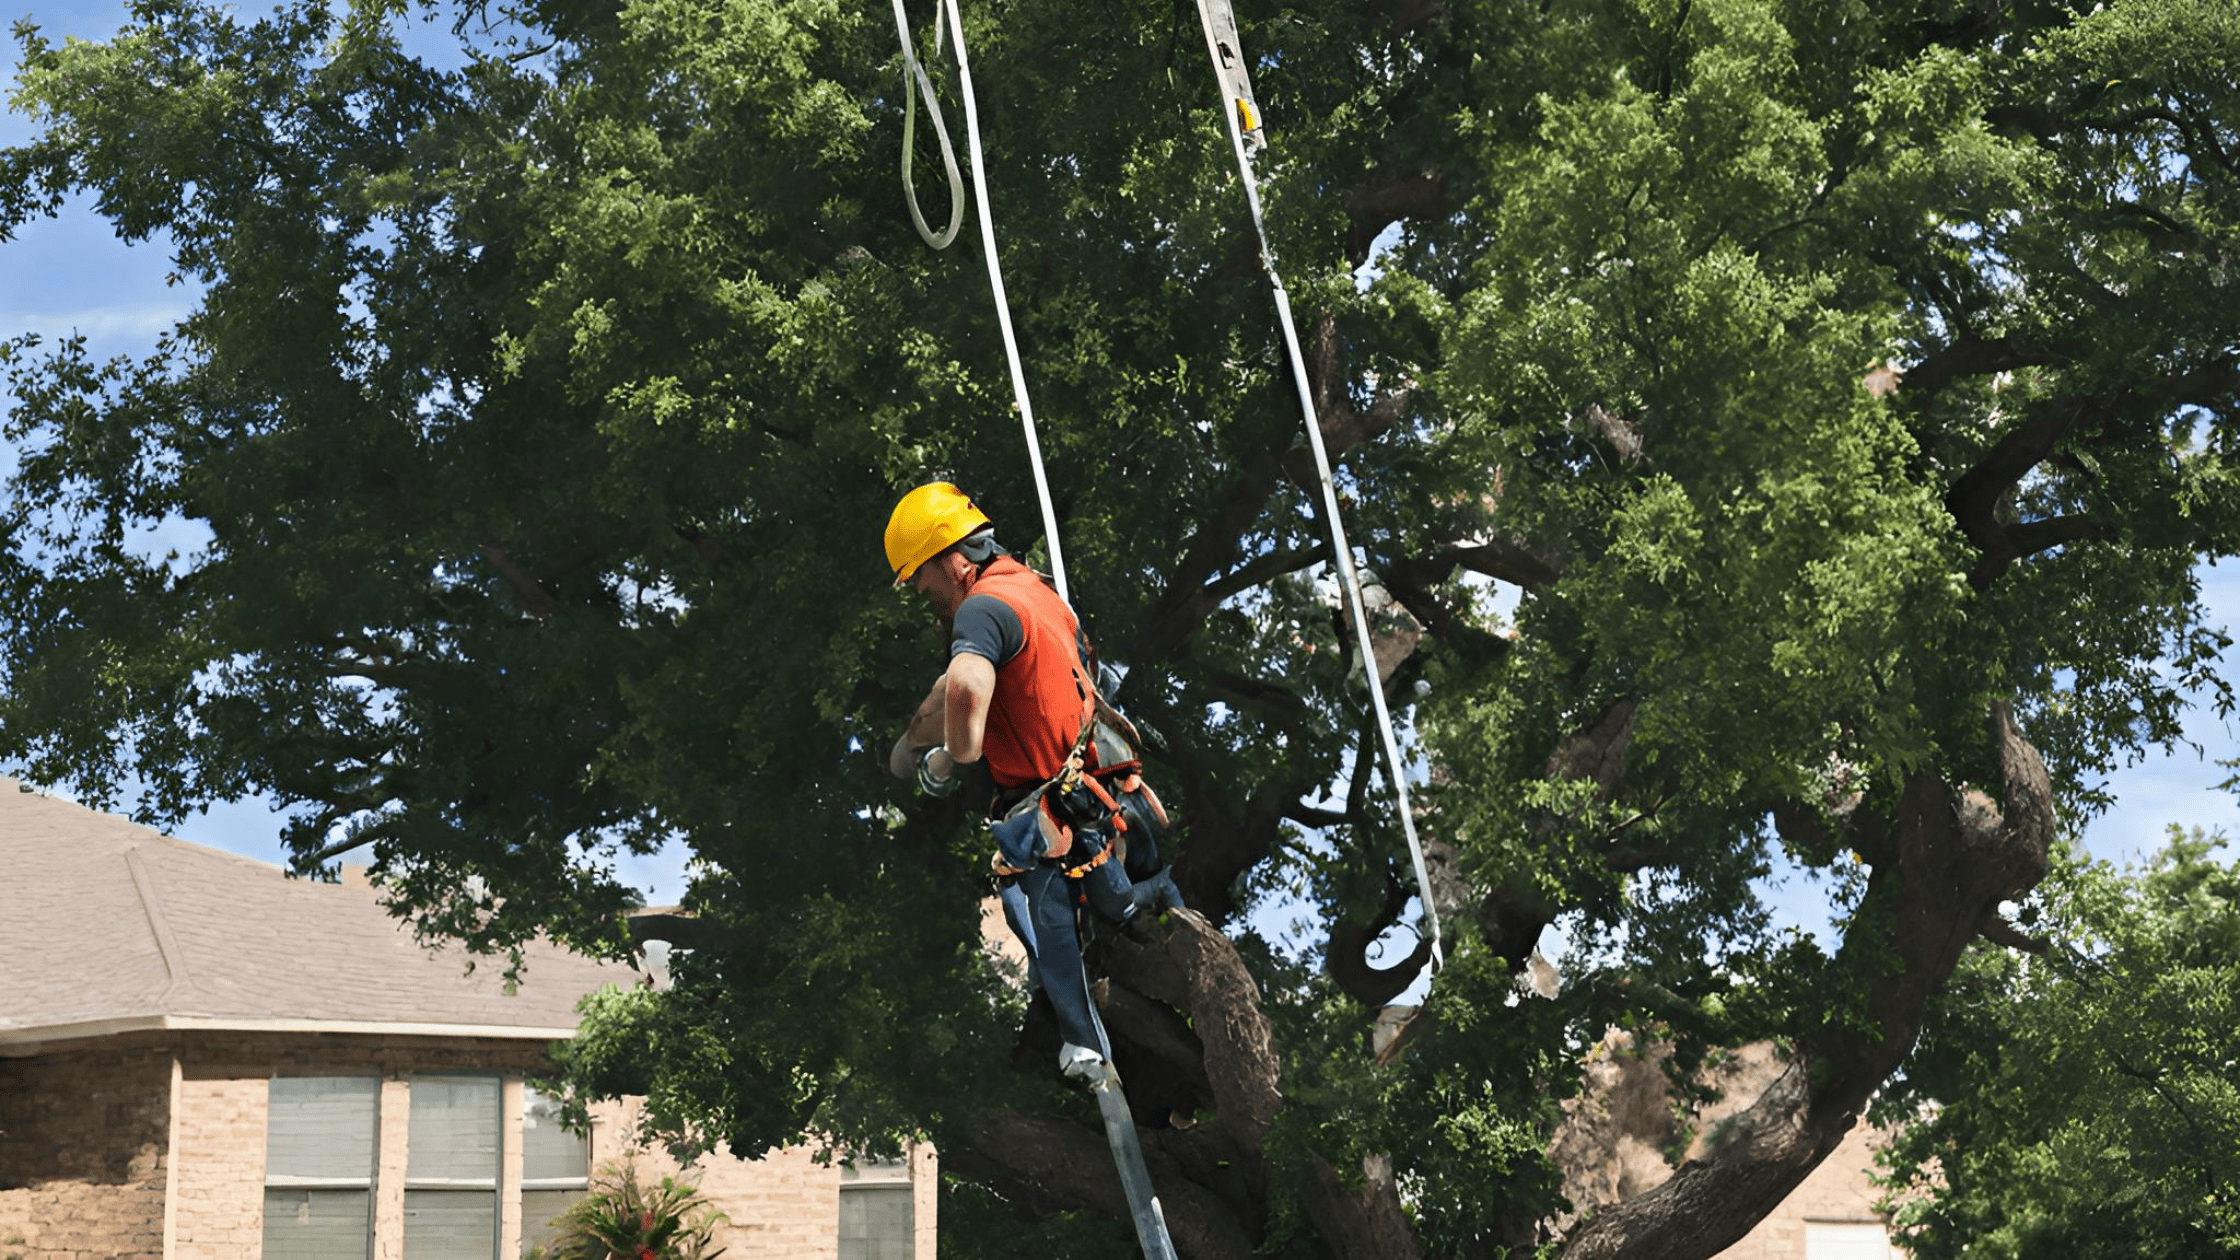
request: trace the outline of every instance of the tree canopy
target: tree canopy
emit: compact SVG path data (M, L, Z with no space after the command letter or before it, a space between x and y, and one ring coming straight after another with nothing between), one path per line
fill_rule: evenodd
M2035 959L1974 949L1935 1006L1921 1046L1881 1105L1907 1119L1891 1155L1891 1185L1903 1203L1898 1219L1913 1254L1925 1257L2108 1254L2177 1258L2240 1252L2240 931L2240 867L2214 860L2223 839L2173 828L2170 846L2142 870L2072 859L2058 864L2039 892L2041 925L2058 947Z
M1097 946L1114 1031L1176 1238L1187 1255L1521 1255L1558 1207L1542 1149L1577 1053L1615 1022L1701 1049L1777 1037L1791 1066L1709 1157L1559 1239L1568 1256L1705 1256L1734 1240L1832 1149L1906 1053L1970 938L2037 947L1998 911L2041 879L2057 814L2096 808L2106 768L2176 734L2189 688L2230 701L2192 571L2239 542L2240 7L2217 3L1719 0L1247 0L1238 14L1273 145L1259 164L1357 547L1391 603L1380 615L1413 748L1431 774L1423 814L1452 951L1403 1047L1376 1064L1368 1029L1421 962L1378 953L1408 911L1407 867L1334 598L1291 391L1189 5L1011 1L966 9L1001 236L1079 609L1155 743L1150 774L1185 826L1176 876L1195 912ZM670 990L611 999L570 1054L583 1085L650 1092L658 1114L753 1151L814 1132L848 1145L931 1135L945 1165L1025 1215L1120 1213L1086 1106L1013 1045L1021 1003L979 952L986 841L963 801L919 801L881 773L884 749L939 665L938 631L881 568L877 535L898 492L938 474L970 488L1017 549L1038 545L1033 497L973 236L944 254L919 244L895 187L904 102L890 14L832 0L541 0L461 9L454 62L416 60L397 41L398 0L288 4L257 18L193 0L141 0L112 40L55 44L27 26L15 98L39 134L0 156L0 235L82 193L130 239L163 234L204 298L150 357L102 362L79 340L5 342L18 447L0 556L0 759L99 801L139 781L148 822L255 793L281 801L306 869L358 845L403 911L491 949L545 930L590 949L628 949L612 854L681 841L695 856L689 906ZM1775 854L1830 879L1837 941L1772 930L1761 883ZM1325 946L1296 957L1255 937L1245 912L1291 894L1326 926ZM1511 976L1553 925L1572 942L1559 998L1516 1002ZM151 555L135 540L175 519L208 531L191 555Z

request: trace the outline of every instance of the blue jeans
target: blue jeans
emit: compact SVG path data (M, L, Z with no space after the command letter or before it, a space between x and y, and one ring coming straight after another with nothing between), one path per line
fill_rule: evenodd
M1093 1049L1109 1061L1110 1047L1091 999L1081 958L1076 881L1070 880L1056 863L1041 862L998 889L1008 923L1029 953L1033 978L1049 997L1064 1041ZM1108 862L1100 871L1116 865Z

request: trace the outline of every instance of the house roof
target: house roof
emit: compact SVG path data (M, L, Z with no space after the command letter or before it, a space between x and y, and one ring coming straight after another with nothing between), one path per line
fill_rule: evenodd
M504 989L502 961L485 959L470 973L461 947L430 949L415 941L408 925L387 913L362 877L332 884L290 878L275 866L186 842L0 779L0 1048L154 1027L554 1038L573 1035L578 998L606 984L632 984L635 973L540 942L526 948L524 977L511 994Z

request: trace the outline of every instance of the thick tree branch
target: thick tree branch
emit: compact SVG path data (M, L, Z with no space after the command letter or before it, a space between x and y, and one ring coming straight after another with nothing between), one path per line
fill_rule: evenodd
M1197 605L1208 613L1232 596L1283 575L1300 571L1327 559L1330 553L1328 541L1312 545L1263 555L1241 566L1229 574L1200 588Z
M1550 586L1561 577L1561 571L1557 563L1539 554L1523 543L1508 539L1494 539L1483 543L1454 549L1447 553L1455 563L1466 569L1531 590Z
M1872 1094L1911 1050L1921 1026L1923 1004L1944 984L1968 944L2000 901L2018 896L2044 877L2053 823L2051 784L2034 749L2020 735L2004 702L1991 705L1990 725L2001 752L2003 808L1974 793L1958 794L1931 774L1909 779L1893 825L1897 861L1875 868L1864 904L1847 933L1838 963L1870 977L1867 1028L1834 1019L1803 1038L1787 1069L1754 1104L1734 1118L1717 1146L1654 1189L1601 1211L1572 1237L1564 1252L1566 1260L1612 1260L1653 1257L1696 1260L1733 1245L1842 1142Z
M1547 773L1550 779L1586 779L1594 782L1598 801L1616 800L1622 785L1624 756L1633 732L1639 701L1625 696L1605 706L1594 720L1560 741L1550 756ZM1489 947L1513 970L1521 968L1558 910L1535 881L1521 874L1481 894L1474 912L1480 932ZM1562 820L1544 811L1534 825L1544 835L1554 830ZM1614 849L1605 851L1604 860L1616 866L1630 856Z
M552 616L557 607L556 601L542 586L512 559L507 548L500 543L484 543L477 549L500 573L514 591L523 611L532 618L543 620Z
M1389 1158L1373 1154L1363 1159L1364 1184L1356 1190L1334 1168L1317 1156L1310 1165L1314 1193L1307 1198L1307 1210L1335 1260L1417 1260L1422 1255L1400 1197Z
M1392 224L1405 220L1441 219L1453 211L1443 170L1433 167L1416 171L1381 172L1344 195L1343 203L1348 219L1345 246L1351 267L1357 270L1368 261L1375 241ZM1423 12L1444 12L1434 0L1408 0L1413 9Z
M1279 1065L1256 985L1234 945L1196 911L1175 909L1158 921L1099 937L1089 959L1107 978L1098 984L1098 999L1116 1046L1116 1060L1142 1124L1145 1097L1170 1098L1192 1110L1209 1103L1212 1116L1186 1128L1147 1124L1139 1134L1171 1233L1181 1255L1236 1260L1251 1257L1267 1190L1268 1169L1262 1146L1280 1105ZM967 1144L943 1152L951 1170L989 1185L1031 1215L1078 1208L1125 1221L1128 1211L1116 1178L1083 1172L1110 1168L1110 1156L1098 1127L1084 1106L1073 1120L998 1112L981 1119Z
M1148 607L1129 660L1138 667L1170 660L1218 603L1204 601L1205 590L1236 553L1239 541L1262 512L1282 473L1279 455L1270 450L1242 465L1217 509L1191 537L1179 559L1168 568L1168 583Z
M2015 559L2025 558L2076 541L2109 537L2114 532L2103 519L2089 514L2078 514L2015 524L2005 527L2005 537Z
M1561 577L1561 564L1524 542L1506 538L1496 538L1464 546L1443 548L1421 557L1408 558L1386 565L1386 576L1396 572L1400 581L1421 592L1445 580L1459 567L1531 590L1546 588Z
M2074 361L2085 349L2073 342L2051 342L1981 337L1965 328L1947 345L1903 372L1903 387L1909 394L1926 397L1936 395L1957 379L2018 370L2026 367L2064 364Z
M2220 412L2229 410L2240 393L2240 359L2227 355L2210 359L2187 370L2161 379L2141 392L2159 408L2189 405Z
M1326 452L1333 466L1341 465L1353 449L1382 435L1406 418L1414 400L1415 385L1404 378L1391 387L1381 387L1367 412L1355 410L1351 401L1351 378L1344 363L1343 344L1333 315L1326 310L1317 322L1314 336L1306 351L1311 385ZM1312 488L1319 480L1311 452L1302 443L1283 456L1283 469L1296 485Z
M1122 1221L1130 1216L1119 1180L1110 1174L1111 1156L1100 1130L1085 1124L999 1111L981 1118L965 1145L943 1148L943 1161L951 1171L990 1186L1026 1213L1042 1218L1067 1210L1084 1210ZM1144 1142L1146 1162L1158 1191L1168 1228L1180 1254L1217 1260L1250 1260L1254 1249L1230 1203L1182 1173L1157 1140Z
M2134 430L2112 427L2125 403L2142 404L2158 417L2172 407L2191 405L2221 412L2240 395L2240 369L2231 357L2221 356L2136 387L2112 401L2100 398L2051 399L2005 432L1983 457L1949 487L1945 503L1963 532L1982 554L1968 577L1977 590L1985 589L2019 559L2072 542L2112 536L2116 524L2089 512L2009 525L1999 521L2000 508L2027 474L2070 439L2094 443L2137 440ZM1906 380L1915 385L1919 368Z
M1288 820L1313 828L1319 828L1349 824L1354 821L1353 816L1344 811L1310 806L1301 801L1286 808L1283 816Z
M1115 1041L1115 1056L1128 1075L1130 1104L1140 1115L1179 1111L1187 1115L1214 1103L1205 1068L1205 1049L1184 1015L1123 985L1102 981L1097 986L1097 1000L1103 1021ZM1155 1095L1168 1100L1163 1108L1151 1107Z
M1997 518L1999 504L2031 469L2048 456L2086 417L2104 414L2096 403L2085 400L2070 400L2047 405L2009 429L1976 464L1954 482L1944 500L1963 533L1978 549L1982 557L1970 574L1970 581L1979 591L1987 588L2021 554Z
M1550 757L1549 778L1588 779L1596 785L1598 797L1605 800L1614 799L1622 780L1624 756L1629 746L1639 708L1638 700L1629 696L1611 702L1592 722L1561 741Z
M2199 123L2161 104L2147 105L2105 115L2090 115L2080 111L2066 112L2042 103L1998 105L1985 110L1984 120L1992 126L2009 127L2025 131L2041 141L2051 141L2070 131L2088 131L2109 134L2129 133L2147 123L2162 122L2178 132L2189 155L2204 158L2228 172L2236 170L2231 158L2217 139L2214 123Z
M1369 961L1369 952L1381 937L1398 921L1410 898L1410 890L1388 863L1385 872L1385 891L1378 909L1366 920L1337 919L1329 925L1325 961L1326 973L1353 999L1372 1010L1383 1007L1407 988L1430 960L1430 938L1419 934L1415 948L1398 963L1379 968Z
M1209 692L1218 700L1260 717L1275 725L1290 728L1299 727L1307 718L1305 701L1295 692L1279 683L1253 678L1227 670L1198 666L1196 671Z
M1264 859L1280 840L1281 823L1307 786L1300 781L1271 782L1240 798L1234 783L1198 757L1180 756L1171 763L1181 782L1190 820L1190 839L1174 866L1174 876L1188 904L1216 921L1225 921L1235 908L1233 889L1238 875Z
M1431 562L1411 558L1388 563L1379 567L1379 575L1398 602L1415 615L1432 635L1467 657L1485 659L1507 650L1507 640L1470 622L1431 592L1430 585L1445 578L1445 573L1427 583L1422 577L1435 568Z
M1222 1133L1242 1150L1256 1150L1281 1105L1280 1068L1256 984L1233 944L1196 911L1175 910L1138 932L1107 938L1100 955L1113 982L1184 1012L1205 1049L1205 1073L1216 1111L1215 1119L1198 1127Z

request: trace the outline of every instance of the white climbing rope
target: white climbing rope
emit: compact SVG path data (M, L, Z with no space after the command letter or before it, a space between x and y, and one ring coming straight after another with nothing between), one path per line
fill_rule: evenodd
M906 113L900 172L909 214L916 230L930 247L938 251L946 249L955 239L961 226L964 198L962 179L932 83L916 55L903 0L894 0L893 7L905 65L904 86ZM951 212L946 229L938 234L927 225L916 196L913 176L915 107L922 95L936 136L949 185ZM943 49L944 11L937 6L933 50L937 57Z
M1060 597L1071 602L1054 507L1039 444L1039 437L1002 277L977 120L976 101L958 0L940 0L952 32L967 131L967 146L984 253L1016 405L1022 422L1045 531L1052 577ZM953 181L957 174L930 82L914 55L902 0L893 0L906 61L928 103ZM922 235L938 249L948 244L927 231L910 192L911 214ZM954 237L961 208L961 195L953 199L949 240ZM906 114L905 184L908 188L909 154L909 122ZM939 18L937 14L936 48L939 44Z
M1310 445L1315 460L1325 515L1330 527L1335 565L1356 633L1359 654L1381 733L1389 776L1395 790L1400 818L1412 857L1419 895L1428 926L1434 970L1444 966L1439 925L1423 850L1415 828L1406 774L1392 719L1378 672L1358 575L1341 516L1339 499L1286 289L1275 266L1264 223L1255 176L1247 148L1247 127L1257 132L1260 120L1252 102L1233 31L1217 31L1213 0L1197 0L1208 51L1222 95L1222 109L1257 238L1262 266L1269 280Z

